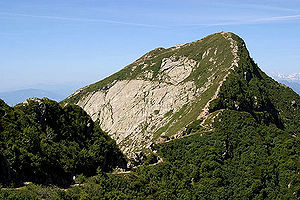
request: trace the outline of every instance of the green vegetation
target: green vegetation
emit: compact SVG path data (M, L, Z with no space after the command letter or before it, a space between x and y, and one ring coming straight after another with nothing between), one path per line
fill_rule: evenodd
M216 33L197 41L185 44L179 48L173 47L167 49L161 48L154 49L141 57L134 62L118 72L100 81L83 88L80 92L75 95L68 98L61 102L62 104L69 103L78 103L78 101L83 99L89 94L102 90L104 91L108 89L115 83L120 80L144 79L150 81L164 82L164 79L158 75L162 75L160 71L162 60L166 58L178 59L184 56L197 62L197 66L194 67L192 73L183 81L192 81L199 90L203 92L187 105L185 105L177 112L169 112L165 114L165 118L170 116L168 123L163 126L155 130L153 141L154 141L163 134L168 136L172 136L197 119L201 110L212 97L215 93L220 83L228 72L227 70L232 63L233 57L230 41L224 37L225 35L233 37L239 42L243 42L240 38L232 33ZM145 76L146 72L152 72L153 76L150 78ZM155 116L160 111L154 111Z
M80 186L70 188L66 191L56 188L36 186L32 186L19 190L1 190L0 197L10 199L23 196L44 198L49 196L54 199L300 199L300 178L298 173L300 168L299 156L300 140L291 136L286 132L279 129L274 125L266 125L258 124L251 114L244 112L225 110L218 117L214 126L216 130L212 132L198 132L188 137L157 145L156 149L163 158L163 162L154 166L140 166L128 174L110 174L100 173L96 176L89 178ZM149 163L156 157L150 156L147 162Z
M291 90L279 84L262 72L250 57L242 39L232 33L232 38L238 42L239 66L231 72L221 87L217 98L211 102L209 110L210 114L207 119L195 120L206 103L214 94L224 73L224 67L230 65L232 60L228 53L221 54L222 65L215 71L213 85L202 94L200 100L185 105L175 113L172 109L164 116L170 118L170 122L156 131L155 139L165 132L167 137L184 128L185 134L191 135L159 144L151 145L156 151L142 153L147 155L143 165L126 172L111 171L115 166L124 167L126 161L116 145L98 126L98 122L93 123L84 111L77 106L69 105L62 108L55 102L45 99L39 101L30 101L27 105L21 104L11 108L0 100L0 148L0 180L3 185L11 184L15 186L18 182L27 181L48 185L29 184L28 186L16 189L0 189L0 199L195 199L300 199L300 113L299 109L300 97ZM187 80L193 80L200 89L211 75L209 58L202 58L203 53L210 48L223 52L229 51L228 42L219 34L214 34L201 40L188 44L178 49L156 49L145 55L119 72L104 80L89 86L77 95L64 101L74 103L88 93L107 88L115 80L131 79L139 75L142 70L150 69L155 73L152 80L156 80L162 58L174 55L178 56L183 55L200 62L203 67L195 69ZM70 184L72 175L76 175L78 185L73 185L66 189L62 189L56 186ZM140 61L145 61L148 67L144 69ZM209 130L202 126L202 122L213 129ZM160 110L154 110L154 115L159 114ZM57 184L52 187L49 183ZM215 53L211 50L209 54Z
M210 104L210 112L211 112L221 109L228 109L249 112L255 118L258 123L265 124L274 124L279 128L285 130L291 134L296 135L300 134L300 129L299 125L300 119L300 114L299 110L300 100L299 95L290 89L283 86L275 81L264 73L259 68L250 57L243 41L239 38L237 38L239 49L238 53L240 58L239 66L235 71L231 71L231 74L222 86L219 95L219 97Z
M97 123L93 123L90 117L79 106L73 105L69 105L62 107L56 102L45 98L41 100L29 100L28 103L20 104L12 108L8 106L1 100L0 101L0 179L0 184L16 186L26 181L45 184L55 184L65 186L71 184L73 175L82 174L89 176L95 175L97 170L108 172L117 166L122 167L126 167L126 160L114 141L105 133L100 128Z
M158 78L163 57L164 58L168 58L172 56L179 58L180 56L184 56L199 62L201 66L193 71L189 78L185 81L192 80L196 82L197 87L202 87L212 73L213 72L208 70L214 65L208 59L214 55L214 49L217 48L219 52L222 52L218 56L218 61L223 62L223 63L219 68L226 66L230 66L233 56L227 52L230 52L230 46L229 41L224 38L220 33L216 33L194 42L186 44L180 48L177 49L173 48L163 49L165 48L158 48L151 51L147 53L128 66L108 77L102 80L92 84L82 89L79 93L64 100L60 103L71 103L76 104L80 99L84 98L87 94L95 92L99 90L106 90L110 88L117 80L131 80L137 78L137 77L152 81L163 81ZM153 71L153 76L149 79L143 76L143 72L147 71ZM202 58L203 53L210 48L207 58ZM216 77L217 76L225 73L221 70L216 73Z

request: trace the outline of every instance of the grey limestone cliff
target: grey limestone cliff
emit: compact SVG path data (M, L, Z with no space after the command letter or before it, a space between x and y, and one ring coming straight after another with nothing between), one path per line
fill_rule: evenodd
M153 50L122 70L107 78L90 86L88 86L77 91L65 100L64 103L75 103L80 106L91 116L94 121L99 120L100 125L103 130L108 132L111 137L117 141L123 152L130 157L134 155L134 152L142 150L149 147L154 142L159 141L160 137L170 137L179 133L190 123L197 119L205 121L208 114L208 108L211 101L217 98L221 85L225 81L231 70L238 66L238 46L231 33L223 33L214 34L200 40L190 43L176 46L168 49L160 48Z

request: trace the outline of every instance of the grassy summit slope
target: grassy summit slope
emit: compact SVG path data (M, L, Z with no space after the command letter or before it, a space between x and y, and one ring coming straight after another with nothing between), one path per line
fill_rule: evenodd
M299 124L300 120L300 97L292 90L274 80L261 71L257 65L250 56L248 51L245 46L244 42L239 38L239 50L238 54L240 59L238 63L239 67L234 71L231 74L221 87L218 98L213 101L210 106L210 112L222 109L236 110L249 112L255 118L258 123L265 124L274 124L279 128L285 130L295 136L299 136L300 130Z
M103 89L107 89L114 81L119 80L144 79L154 81L164 81L159 76L159 71L161 67L162 60L169 57L173 56L177 57L184 56L197 61L201 62L201 68L196 68L187 80L194 80L198 82L197 86L200 87L207 81L208 76L206 76L206 73L212 65L208 55L212 55L215 53L212 50L207 52L208 49L214 49L218 48L217 51L221 52L221 56L218 57L219 61L224 60L222 64L223 66L230 65L232 55L230 55L230 45L229 41L224 38L220 33L216 33L194 42L176 46L167 49L163 48L158 48L151 51L147 53L141 57L131 64L127 66L118 72L102 80L78 90L72 95L63 101L61 103L72 103L76 104L79 100L89 93L95 92L95 91ZM150 78L144 77L143 72L153 71L153 76ZM206 52L208 54L203 54Z

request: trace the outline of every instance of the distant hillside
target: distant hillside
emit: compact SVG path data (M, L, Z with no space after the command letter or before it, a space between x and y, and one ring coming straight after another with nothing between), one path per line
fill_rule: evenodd
M83 86L87 84L85 81L77 81L75 82L51 83L42 83L33 85L31 86L32 87L13 90L1 91L0 94L0 98L5 101L8 105L13 106L24 101L29 98L41 98L46 97L52 99L56 101L60 101L67 97L69 94L78 88Z
M276 80L279 82L284 84L292 89L297 93L300 95L300 73L296 73L288 75L286 75L278 73L271 73L270 75Z
M4 92L0 92L0 98L4 100L8 105L13 106L19 103L21 103L25 101L26 99L31 98L41 98L45 97L59 101L63 99L64 97L64 95L55 93L54 92L38 89L24 89L20 90L17 90Z
M300 95L300 81L286 80L278 80L279 82L284 84L292 89L297 93Z

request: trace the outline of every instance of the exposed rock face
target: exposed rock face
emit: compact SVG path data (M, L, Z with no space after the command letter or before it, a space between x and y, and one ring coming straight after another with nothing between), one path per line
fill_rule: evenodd
M177 85L174 85L166 83L154 82L142 80L124 80L116 82L109 90L101 90L91 94L77 103L95 120L99 119L101 128L110 133L113 138L119 143L120 143L126 139L130 141L125 145L121 147L124 152L128 153L137 147L147 146L153 140L153 132L168 122L171 115L168 117L165 116L168 112L175 113L179 111L183 105L184 105L196 99L196 87L194 83L190 81L189 82L179 83L183 75L177 77L171 75L178 73L176 67L169 62L170 69L169 73L164 72L168 77L172 77L171 81L176 82ZM174 62L180 68L185 66Z
M191 59L189 59L185 57L176 58L176 56L172 56L169 58L165 58L162 60L162 64L160 70L162 76L166 76L165 81L165 82L173 84L175 84L175 85L186 79L191 73L193 69L193 68L197 67L197 62Z
M225 81L231 70L238 66L238 46L231 33L221 33L212 35L200 40L191 43L179 45L168 49L159 48L152 51L143 56L132 64L126 67L122 70L104 80L76 91L75 93L66 99L66 102L73 102L80 106L91 116L94 121L98 120L102 129L106 131L115 139L122 149L129 157L134 156L134 153L150 146L152 142L158 141L160 136L164 136L168 137L179 133L190 123L197 118L205 120L207 118L210 102L217 98L221 85ZM92 90L96 85L98 88Z

